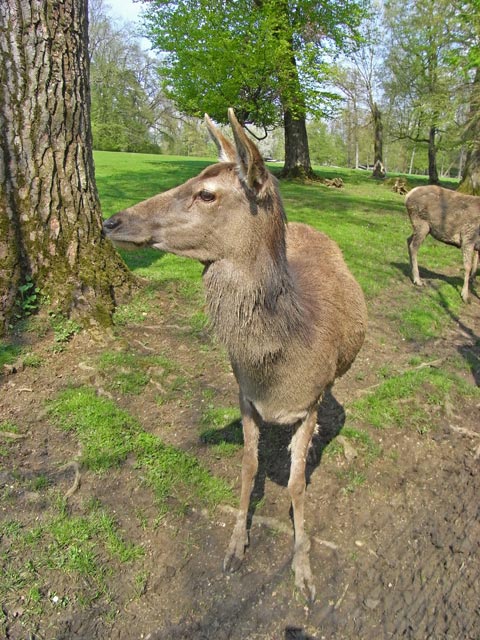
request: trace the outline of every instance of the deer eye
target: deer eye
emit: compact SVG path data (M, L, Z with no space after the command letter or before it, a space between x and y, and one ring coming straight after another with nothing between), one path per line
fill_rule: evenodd
M203 189L198 194L200 199L205 202L213 202L215 199L215 194L207 190Z

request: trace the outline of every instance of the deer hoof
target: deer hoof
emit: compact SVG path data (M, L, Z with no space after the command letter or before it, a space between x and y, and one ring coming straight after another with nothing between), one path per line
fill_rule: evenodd
M226 573L234 573L239 569L241 565L243 560L243 556L239 557L234 554L227 554L224 560L223 567L223 571Z
M316 589L313 580L309 559L307 554L297 552L294 557L292 564L292 568L295 575L295 585L309 603L313 603L315 601L316 593Z
M231 541L224 559L223 570L226 573L232 573L238 570L242 563L245 554L245 550L248 543L248 537L246 540L243 535L238 537L238 536L233 535Z

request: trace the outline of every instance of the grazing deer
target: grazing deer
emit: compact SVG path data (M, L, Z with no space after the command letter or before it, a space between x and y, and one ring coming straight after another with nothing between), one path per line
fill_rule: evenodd
M410 220L413 227L413 233L407 240L413 283L421 287L423 283L419 275L417 256L419 247L429 233L436 239L447 244L453 245L462 249L465 273L461 297L466 303L469 295L469 278L473 281L476 273L480 248L480 197L467 195L437 186L429 185L414 188L406 196L405 203Z
M239 512L224 562L224 571L234 571L240 566L248 543L247 518L251 493L258 466L259 431L263 422L296 426L291 443L291 467L288 486L292 501L295 538L293 564L296 585L313 600L315 592L309 558L309 540L304 529L305 469L308 449L316 426L317 408L324 392L349 369L364 341L367 317L362 290L349 271L337 245L325 235L304 224L287 224L276 180L268 171L256 146L248 137L230 108L229 117L235 144L225 137L206 116L207 127L219 151L220 162L207 168L184 184L117 213L104 223L105 234L117 245L134 247L145 246L197 259L204 264L203 279L208 310L214 330L228 352L239 387L244 439Z

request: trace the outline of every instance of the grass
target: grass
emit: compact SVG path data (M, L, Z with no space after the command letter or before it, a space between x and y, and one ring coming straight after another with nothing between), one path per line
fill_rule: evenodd
M22 350L20 346L3 342L0 342L0 369L5 365L14 364L22 353Z
M339 190L329 188L319 183L304 184L281 181L280 188L289 220L307 223L325 232L338 242L351 269L358 279L368 299L373 299L400 283L408 282L409 270L406 240L411 233L402 198L391 190L390 184L372 180L367 172L352 170L315 167L321 177L341 176L346 188ZM214 159L196 159L103 152L95 152L97 182L105 218L119 210L181 183L196 174ZM419 293L412 286L411 291L392 314L397 325L408 339L424 340L439 334L452 315L458 314L461 303L459 293L461 286L461 255L457 249L427 239L420 249L419 260L422 269L432 269L433 287ZM191 318L201 305L201 265L195 261L148 249L122 253L130 268L137 274L148 279L152 283L160 283L186 304L184 311ZM411 186L425 183L427 179L408 177ZM456 269L458 277L449 277L444 274L450 269ZM194 333L199 319L192 319ZM200 317L200 325L204 324L204 319Z
M91 601L107 590L107 574L105 556L122 563L132 562L144 555L143 547L125 541L113 516L98 503L92 501L85 506L85 515L69 516L64 500L58 500L40 524L28 527L19 520L8 520L0 523L0 537L3 543L2 559L5 568L0 585L0 597L3 603L9 603L13 597L23 602L22 621L24 625L32 618L36 618L52 605L63 607L73 604ZM60 596L55 591L59 584L66 584L57 580L58 573L70 575L69 586Z
M200 421L201 426L200 439L203 443L209 445L213 453L222 456L230 456L243 447L243 439L242 428L239 409L228 407L215 407L210 403L207 408L203 411Z
M121 465L129 455L135 456L135 466L144 477L147 485L152 488L162 511L168 508L167 501L172 500L181 505L198 500L208 506L213 506L224 500L232 501L232 493L228 485L222 480L211 475L199 462L196 457L164 443L157 437L144 431L138 421L107 398L97 396L94 389L87 387L66 389L49 406L50 414L58 426L68 431L74 430L82 446L82 464L93 471L103 472Z
M390 377L364 397L352 403L351 410L352 418L377 429L398 428L414 428L423 433L434 428L435 422L434 411L440 411L444 408L446 399L455 395L459 401L470 398L480 398L480 389L469 384L462 378L443 368L424 367Z
M338 434L351 441L353 445L362 458L363 463L367 465L377 459L381 454L381 448L367 431L354 427L344 426ZM342 445L334 438L326 447L324 453L328 456L335 456L340 455L343 451Z

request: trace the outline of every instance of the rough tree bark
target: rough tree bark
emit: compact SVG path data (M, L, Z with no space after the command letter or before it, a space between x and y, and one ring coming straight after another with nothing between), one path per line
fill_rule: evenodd
M284 112L285 155L285 159L284 166L279 177L292 178L314 178L314 173L311 164L309 150L308 138L307 134L305 116L294 116L290 109L286 108Z
M88 79L87 0L10 0L0 3L0 210L0 333L5 330L14 310L19 286L30 278L56 309L86 321L108 322L114 307L115 292L129 284L131 276L110 243L102 237L100 208L94 177L90 123L90 101Z
M374 165L372 177L378 179L385 179L386 171L383 162L383 125L381 112L376 102L373 102L372 107L371 106L374 129Z
M306 108L296 60L292 36L288 35L288 49L279 46L279 51L283 49L285 57L280 61L279 68L280 82L279 97L283 109L285 156L284 166L280 174L281 178L315 178L311 164L306 123ZM284 36L284 26L289 23L289 4L284 0L280 0L277 7L279 10L277 26L275 30L278 37L281 41ZM258 6L262 6L265 0L255 0Z
M468 147L464 170L463 169L462 180L458 190L467 194L480 196L480 67L477 67L472 86L472 90L467 127L465 136L465 140Z
M436 147L436 128L433 124L429 130L428 153L428 159L429 183L431 184L438 185L440 181L439 180L436 157L437 150Z
M468 151L464 172L462 177L462 181L458 189L460 191L467 194L480 196L480 142L475 142L473 148Z

